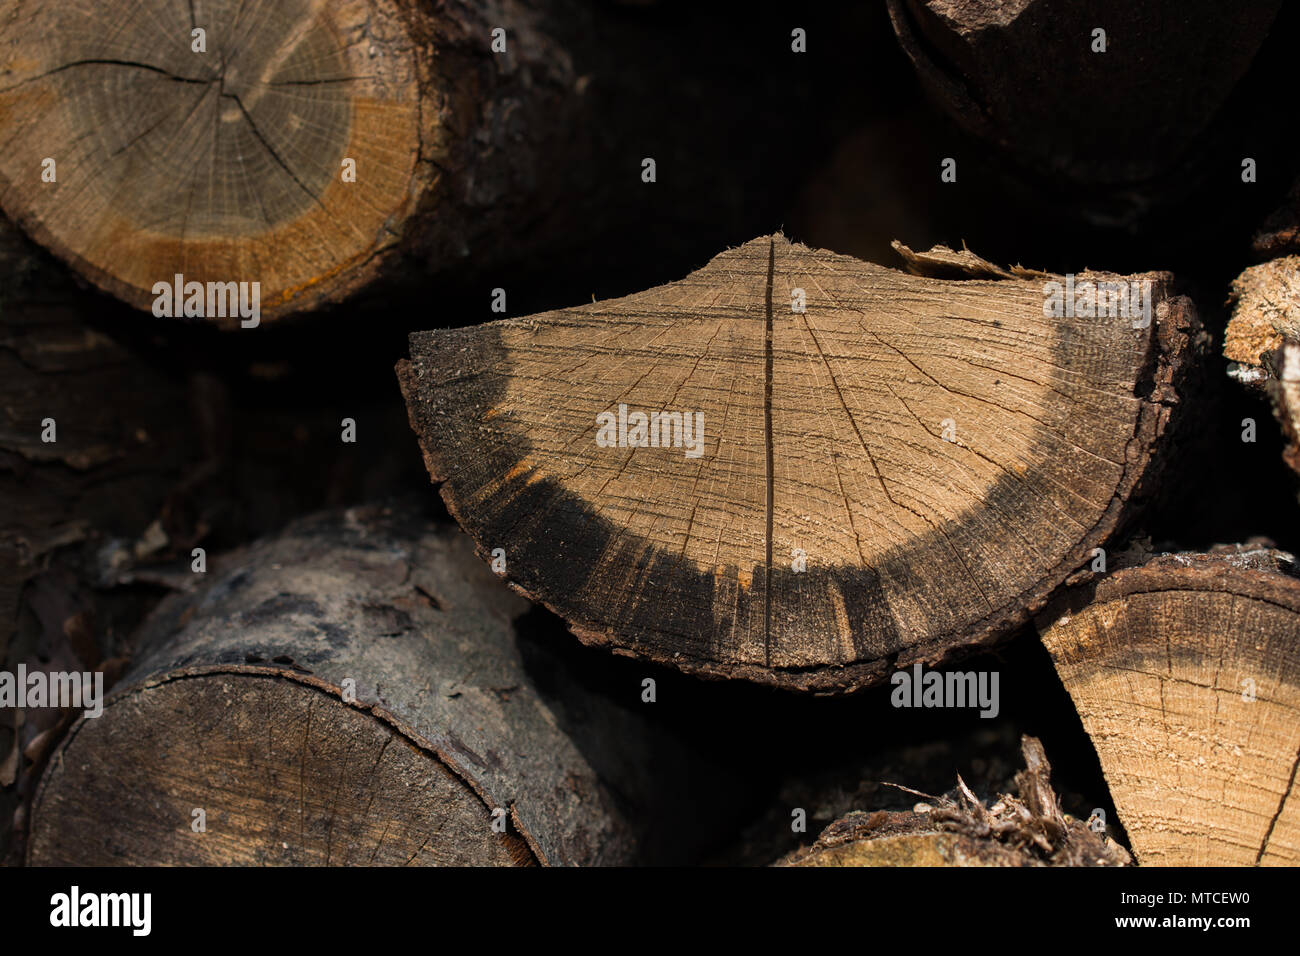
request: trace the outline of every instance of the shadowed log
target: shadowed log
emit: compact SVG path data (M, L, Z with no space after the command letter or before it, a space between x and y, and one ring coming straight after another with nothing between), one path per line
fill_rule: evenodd
M1194 317L1189 301L1170 296L1168 275L1076 277L1079 284L1132 281L1147 291L1150 323L1124 315L1048 317L1061 277L1000 270L966 252L904 253L912 269L977 277L945 283L802 247L775 235L729 250L684 280L617 300L458 330L417 333L398 372L428 468L453 514L519 589L563 615L581 639L700 673L824 691L855 689L915 660L938 661L949 651L1003 636L1081 565L1120 522L1169 422Z
M106 667L113 673L112 635L121 629L123 616L136 621L125 602L109 600L100 589L114 570L113 557L143 557L168 541L163 526L168 499L182 476L191 446L191 421L183 382L94 328L85 318L99 299L68 285L66 276L9 223L0 216L0 670L12 671L21 662L34 668L79 670ZM11 798L26 799L61 716L57 710L4 708L0 717L0 860L10 853Z
M1042 638L1098 752L1118 814L1141 865L1295 865L1300 859L1300 802L1294 794L1300 751L1300 587L1290 555L1242 546L1213 553L1160 555L1139 568L1123 570L1098 582L1091 602L1087 590L1070 595L1061 616L1040 623Z
M676 825L667 806L639 803L650 773L703 775L676 762L642 720L593 694L573 695L562 674L536 677L547 652L517 644L510 619L527 608L474 559L469 541L455 529L434 530L413 511L375 507L304 519L282 534L225 557L196 591L167 598L143 628L135 663L98 718L81 718L61 745L36 796L28 855L32 864L600 864L664 858L662 846L637 846L654 825Z
M1233 10L1211 0L1153 0L1140 4L1096 4L1032 0L888 0L894 29L924 84L945 109L969 131L998 146L1038 174L1092 184L1134 184L1149 190L1151 181L1179 161L1210 124L1248 68L1281 7L1280 0L1269 0ZM1213 55L1207 55L1207 38L1213 37Z

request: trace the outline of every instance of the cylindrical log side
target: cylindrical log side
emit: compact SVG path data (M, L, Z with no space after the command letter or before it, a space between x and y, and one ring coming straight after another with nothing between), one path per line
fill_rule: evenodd
M511 622L527 606L474 557L470 541L457 531L432 528L409 510L374 507L303 519L282 534L226 557L197 591L168 597L143 627L134 665L98 717L79 718L58 751L36 797L28 855L33 864L505 864L605 864L631 861L646 820L635 815L635 774L639 768L664 767L643 724L623 709L588 695L569 707L534 681L535 665L517 644Z

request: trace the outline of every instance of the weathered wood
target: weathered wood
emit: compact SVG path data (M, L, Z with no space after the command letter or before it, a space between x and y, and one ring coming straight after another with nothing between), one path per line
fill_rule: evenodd
M1147 189L1182 158L1207 129L1250 64L1281 7L1281 0L1268 0L1233 9L1212 0L1153 0L1139 4L1064 3L1044 0L889 0L889 12L899 39L931 94L965 129L1000 148L1039 176L1095 185L1135 184ZM1097 29L1105 30L1105 52L1095 51ZM1213 37L1213 55L1207 55L1207 37Z
M1300 256L1291 255L1248 268L1233 282L1232 293L1235 304L1225 336L1223 354L1230 361L1227 373L1243 384L1267 396L1286 441L1283 459L1292 470L1300 474Z
M520 273L535 255L598 249L603 234L656 223L664 247L686 240L685 224L722 231L760 203L746 187L759 181L774 194L783 176L775 154L806 152L819 135L813 126L789 138L787 112L774 101L757 123L771 123L771 136L761 137L752 115L730 105L768 102L771 83L735 65L742 56L708 35L735 22L637 22L581 0L550 0L541 6L516 0L288 0L272 3L95 0L7 0L0 4L0 205L37 239L102 288L145 310L159 303L158 283L202 283L202 311L183 313L230 327L253 320L207 300L207 283L259 282L260 321L334 302L377 282L401 284L414 274L464 282ZM664 46L674 58L707 69L716 83L663 68ZM765 156L733 146L746 133L768 144ZM645 157L659 164L655 184L641 182ZM43 181L44 161L53 159L56 182ZM726 187L718 188L717 169L726 167Z
M474 559L469 541L456 529L435 529L411 509L371 507L303 519L281 534L226 557L196 592L168 597L142 629L135 663L99 718L81 718L61 745L35 799L28 857L33 864L511 864L593 864L655 859L663 847L637 847L664 808L647 807L637 781L653 772L680 771L641 720L591 693L565 704L565 678L547 666L546 652L517 645L510 620L527 608ZM191 830L196 808L206 814L206 833ZM493 831L493 811L508 821L508 832Z
M959 778L955 793L919 803L913 812L886 811L853 811L827 827L812 846L791 853L775 864L783 866L945 866L968 867L1001 866L1124 866L1132 862L1128 853L1111 839L1091 829L1088 824L1063 813L1051 784L1051 769L1039 740L1024 736L1021 747L1027 766L1014 779L1019 797L1003 793L991 808L984 805Z
M1115 806L1139 863L1161 865L1295 865L1300 858L1300 801L1294 793L1300 750L1300 587L1290 555L1244 546L1202 554L1163 554L1136 568L1122 570L1061 599L1063 606L1040 622L1042 638L1098 752Z
M939 660L952 649L995 639L1020 621L1081 565L1121 521L1169 423L1194 317L1189 301L1171 296L1167 274L1147 274L1152 322L1140 329L1131 318L1045 318L1046 276L941 282L794 245L778 234L731 249L686 279L625 298L465 329L417 333L399 375L428 468L450 509L486 553L501 548L511 583L564 616L581 639L697 672L824 691L849 690L876 681L894 664ZM662 447L600 447L621 408L702 416L702 435L664 430ZM969 253L934 252L912 260L987 276L990 266ZM1089 272L1079 282L1121 279Z

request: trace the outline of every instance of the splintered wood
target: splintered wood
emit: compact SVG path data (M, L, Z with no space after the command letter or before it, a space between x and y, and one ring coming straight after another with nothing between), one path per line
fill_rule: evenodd
M1300 472L1300 256L1290 255L1248 268L1233 282L1232 295L1236 303L1225 334L1223 354L1229 361L1228 374L1247 387L1267 395L1285 440L1284 460L1293 471Z
M877 680L894 664L939 660L952 648L992 640L1022 621L1112 533L1152 459L1177 399L1175 385L1194 319L1189 302L1169 295L1167 274L1128 277L1082 274L1073 285L1147 283L1150 321L1061 303L1061 276L946 280L911 275L791 243L778 234L727 251L686 279L624 298L464 329L416 333L398 374L429 470L452 512L515 586L564 616L582 640L694 671L822 691L849 690ZM965 252L939 262L982 276L1000 274Z

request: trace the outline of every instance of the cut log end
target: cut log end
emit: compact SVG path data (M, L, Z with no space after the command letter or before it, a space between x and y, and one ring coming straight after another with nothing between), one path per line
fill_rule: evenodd
M939 659L953 649L995 639L1023 620L1112 532L1154 457L1170 415L1194 317L1186 300L1170 296L1166 274L1125 278L1148 283L1152 321L1139 329L1133 318L1048 317L1045 278L941 282L802 247L775 235L727 251L687 279L621 299L471 328L413 334L411 361L398 367L413 426L450 510L517 587L565 617L581 639L709 675L745 678L814 691L851 690L881 678L893 663ZM1075 281L1119 281L1121 277L1086 273Z
M217 319L207 301L207 283L258 282L263 317L338 296L364 281L379 254L392 245L419 192L422 94L408 20L415 5L393 0L339 0L330 3L220 4L81 2L37 5L10 0L0 5L7 26L0 41L0 138L8 145L0 157L0 201L7 213L96 284L139 308L151 309L177 275L204 285L204 311L179 313ZM227 321L238 319L237 302L224 311Z
M482 799L456 774L385 722L341 702L340 696L250 667L163 681L116 700L107 719L82 721L44 787L30 849L30 862L39 865L516 865L536 862L525 842L516 835L492 832Z
M651 733L620 710L589 695L580 715L555 699L555 680L540 689L531 676L538 659L526 667L510 621L526 607L476 561L463 534L430 528L413 509L360 508L297 522L280 535L223 559L197 591L167 597L143 628L133 669L97 716L81 716L55 754L34 800L28 854L33 864L622 864L634 858L640 823L632 820L624 764L667 760Z
M1043 640L1098 752L1117 810L1139 863L1162 865L1295 865L1300 859L1300 800L1293 794L1300 751L1300 581L1293 577L1291 557L1248 546L1202 555L1164 554L1139 568L1123 570L1097 584L1092 601L1076 596L1068 609L1042 627Z

